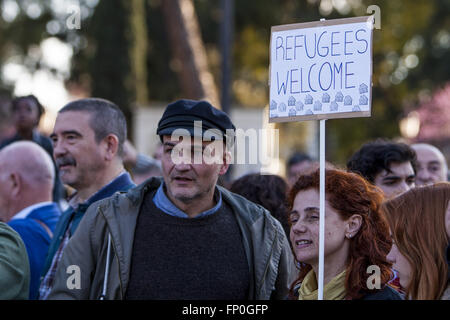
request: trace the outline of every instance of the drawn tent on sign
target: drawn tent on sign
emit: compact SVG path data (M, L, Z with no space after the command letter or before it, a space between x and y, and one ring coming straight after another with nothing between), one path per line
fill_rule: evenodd
M313 98L309 93L307 96L306 94L305 100L305 104L308 105L313 103Z
M296 100L293 96L290 96L288 100L288 106L295 106Z
M367 96L363 95L361 95L359 99L359 104L362 105L368 105L368 100Z
M330 107L330 111L338 111L338 103L336 101L332 101L334 102L331 102Z
M350 105L352 105L352 97L350 95L346 95L348 96L345 96L344 100L344 104L345 106Z
M276 110L277 108L277 102L273 100L271 100L270 106L270 110Z
M297 114L297 112L295 108L290 108L289 111L288 115L291 117L292 116L296 116Z
M359 93L362 94L367 93L368 91L368 86L366 84L362 83L361 85L360 83L359 89Z

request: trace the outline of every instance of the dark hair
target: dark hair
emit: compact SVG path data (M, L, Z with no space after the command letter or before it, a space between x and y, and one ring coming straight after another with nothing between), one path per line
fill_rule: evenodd
M32 100L36 105L38 109L38 123L40 119L45 112L45 110L44 108L39 101L36 96L32 95L28 95L26 96L22 96L14 98L11 103L11 108L12 112L15 112L17 107L18 107L19 102L23 100Z
M352 172L358 173L373 184L376 176L383 170L390 172L390 167L392 163L397 163L410 162L416 174L417 162L416 153L411 147L403 143L398 143L386 140L378 139L378 140L366 143L357 151L353 154L347 163L347 169Z
M288 169L294 165L298 163L300 163L304 161L312 161L312 158L308 155L304 153L298 152L296 152L292 155L291 155L287 162L287 167Z
M349 255L346 270L346 277L345 284L347 296L352 299L358 299L375 291L366 287L369 275L366 269L371 265L376 265L381 269L380 277L381 289L391 279L391 264L385 259L391 248L392 244L387 221L381 209L381 205L384 198L380 189L369 183L357 174L333 169L325 169L325 187L326 199L331 207L337 211L344 220L355 214L362 216L362 224L355 236L351 238L350 243ZM291 212L295 198L299 192L310 189L319 191L320 181L320 170L307 174L301 175L290 191L288 199L289 210ZM294 290L312 268L310 265L303 263L298 278L291 286L290 298L293 298L295 294Z
M229 190L236 193L257 204L259 204L268 210L281 224L287 235L289 235L289 227L286 208L287 191L288 187L284 179L276 175L262 175L258 173L251 174L248 174L234 181Z
M96 141L98 143L108 135L112 134L116 135L119 141L118 150L118 155L122 157L124 150L123 146L127 136L127 128L125 116L118 106L112 102L104 99L96 98L88 98L84 99L80 99L69 103L62 108L59 112L60 113L72 111L79 112L87 112L91 113L90 126L94 132Z

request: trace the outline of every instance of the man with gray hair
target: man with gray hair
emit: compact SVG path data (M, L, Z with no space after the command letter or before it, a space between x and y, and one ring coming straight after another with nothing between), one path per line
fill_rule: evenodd
M53 142L53 153L60 175L62 182L74 188L76 192L69 201L69 208L63 212L55 230L55 236L51 242L42 274L43 276L39 292L39 299L45 299L52 288L57 267L69 240L75 232L87 209L92 203L111 196L118 191L126 191L135 186L123 165L124 144L127 133L126 120L121 110L113 103L107 100L96 98L87 98L71 102L62 108L58 113L53 132L50 136Z
M48 153L36 143L28 141L13 142L0 151L0 219L10 225L21 237L25 244L29 259L31 276L29 298L34 300L37 296L40 276L54 230L61 213L56 203L52 201L52 193L54 182L54 165Z
M415 150L417 157L418 166L416 176L416 185L424 185L447 181L448 167L445 158L443 154L439 149L432 145L424 143L417 143L410 146Z

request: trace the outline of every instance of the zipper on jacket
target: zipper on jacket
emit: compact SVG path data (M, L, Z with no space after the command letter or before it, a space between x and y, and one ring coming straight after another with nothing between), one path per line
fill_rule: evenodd
M121 276L120 262L118 257L116 248L115 243L112 236L112 232L111 231L107 220L104 214L101 206L100 205L98 209L104 218L105 219L105 223L107 227L109 234L111 234L111 242L113 247L114 255L116 259L118 264L118 268L119 274L118 273L119 279L119 284L120 288L121 298L123 301L123 288Z

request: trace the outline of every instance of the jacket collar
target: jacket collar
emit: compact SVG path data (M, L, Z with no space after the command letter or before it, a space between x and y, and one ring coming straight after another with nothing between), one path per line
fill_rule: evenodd
M250 206L254 207L256 205L254 203L250 202L244 198L229 191L225 188L218 185L216 185L220 192L222 196L222 200L224 201L233 208L241 208L245 209L234 213L239 213L240 218L244 219L246 223L253 224L258 217L253 214ZM152 177L144 182L138 186L130 190L126 193L126 197L132 202L133 206L140 206L145 194L149 191L157 190L160 186L163 181L163 177ZM258 205L257 205L260 209L265 211L265 209Z

